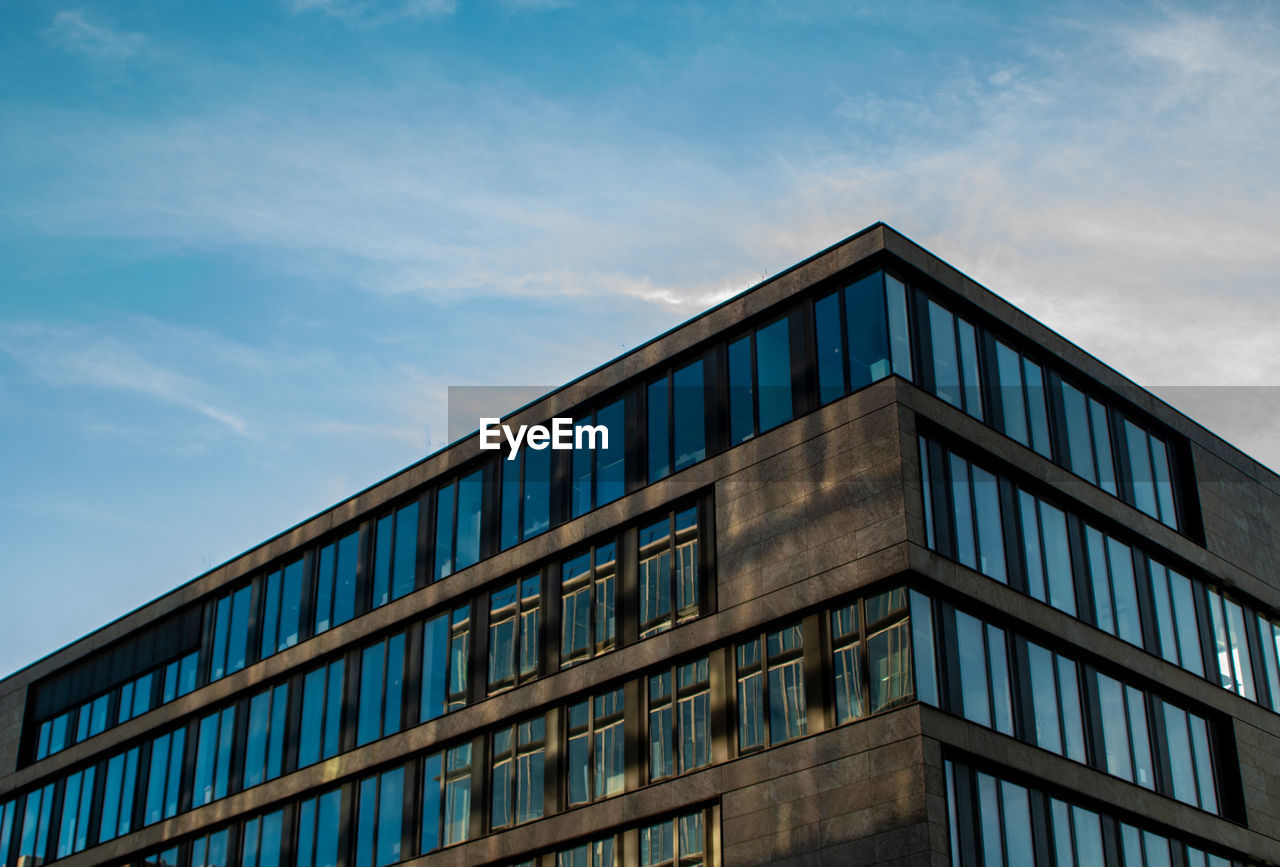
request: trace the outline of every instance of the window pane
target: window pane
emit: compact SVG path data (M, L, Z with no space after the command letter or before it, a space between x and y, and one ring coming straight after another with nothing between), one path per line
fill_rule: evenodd
M436 505L435 553L434 580L439 580L452 574L455 570L453 551L453 527L454 523L455 485L451 483L440 488L437 493Z
M1054 670L1054 655L1049 650L1028 641L1027 649L1032 695L1035 732L1035 744L1055 753L1062 754L1062 744L1059 718L1058 695Z
M441 615L427 621L424 625L422 664L422 682L419 720L424 722L437 717L445 711L447 698L446 689L448 666L448 615Z
M547 531L550 524L550 474L551 452L548 448L541 450L523 450L524 470L523 501L523 538L528 539Z
M665 376L649 384L646 395L646 407L648 422L648 480L653 482L668 475L671 470L669 437L670 427L670 388L668 378Z
M974 326L957 317L957 332L959 340L961 371L964 387L964 408L967 413L980 420L984 419L984 414L980 384L980 375L976 344L976 335Z
M888 342L888 327L883 272L876 272L845 288L846 311L849 347L850 390L856 390L872 382L889 376L891 372L890 354Z
M1054 607L1075 617L1076 607L1065 512L1041 501L1039 507L1044 552L1049 591L1049 602Z
M728 368L730 411L730 444L737 444L745 441L754 435L754 418L751 355L751 339L749 335L730 344L728 348Z
M962 407L961 382L957 356L954 320L951 313L930 299L928 306L935 390L938 397L958 408Z
M1138 647L1143 647L1143 642L1133 563L1132 549L1115 539L1108 537L1107 542L1119 637Z
M1191 735L1192 748L1196 771L1196 778L1199 791L1201 808L1213 812L1218 812L1218 802L1211 750L1206 720L1195 714L1188 713L1187 717Z
M1004 545L999 493L995 476L975 466L971 468L973 476L973 489L980 558L980 571L998 581L1006 582Z
M391 599L400 598L413 590L415 584L417 553L419 514L418 504L416 502L399 509L395 515L395 540L394 563L392 576Z
M958 661L961 684L963 714L967 719L987 727L991 726L991 711L989 702L985 648L981 621L963 612L956 612L956 634L958 650Z
M1198 795L1195 779L1195 771L1186 712L1165 702L1163 709L1173 795L1177 799L1193 806L1198 806Z
M477 562L480 556L481 524L481 508L483 489L483 469L461 479L458 483L458 501L457 540L455 552L455 570L461 570Z
M1144 697L1140 691L1127 685L1125 690L1129 716L1130 734L1135 768L1135 782L1149 789L1154 789L1155 785L1151 751Z
M1169 569L1168 574L1175 621L1178 632L1179 652L1181 664L1184 668L1198 675L1204 676L1204 666L1199 637L1198 621L1192 594L1192 586L1189 579Z
M955 454L950 454L950 463L952 490L952 502L955 524L956 559L970 568L977 568L977 563L974 538L972 509L969 486L969 464Z
M381 715L384 680L385 645L381 643L363 650L361 662L357 733L357 745L362 745L377 739L381 733Z
M1098 530L1086 526L1086 546L1088 565L1094 600L1094 623L1102 630L1114 635L1116 631L1112 605L1112 595L1108 571L1105 538Z
M1175 529L1178 525L1173 490L1171 467L1164 442L1157 438L1149 435L1149 443L1151 450L1153 473L1159 510L1159 520Z
M608 428L608 448L602 448L597 440L595 456L597 466L595 500L594 505L598 507L620 498L625 492L625 474L626 430L624 401L619 400L597 411L596 424Z
M815 301L814 310L815 332L820 403L825 404L842 396L845 391L845 359L843 354L838 292Z
M1022 490L1018 491L1019 517L1023 543L1024 563L1026 572L1027 590L1032 597L1041 601L1047 601L1044 568L1040 538L1040 530L1037 518L1036 499Z
M1000 342L995 341L996 365L999 384L999 395L1001 407L1001 425L1004 433L1024 445L1029 443L1022 378L1021 358L1016 352Z
M1123 425L1128 452L1132 480L1134 505L1147 514L1158 519L1159 515L1147 435L1145 431L1126 419Z
M759 423L761 432L766 431L792 418L793 411L791 389L791 361L789 343L789 318L783 319L756 331L757 380L759 387Z
M915 690L918 699L937 707L938 701L938 690L933 631L932 608L931 599L913 590L910 592L911 606L911 622L913 637L912 663L915 669Z
M1059 687L1059 699L1061 707L1064 731L1063 732L1067 757L1083 763L1086 759L1084 736L1084 724L1076 663L1060 655L1057 660Z
M521 473L525 455L533 452L521 449L514 458L505 458L498 464L501 475L500 534L500 548L504 550L517 544L521 539L521 527L520 508L522 500L521 485Z
M1061 390L1064 408L1070 466L1071 471L1094 484L1098 484L1093 462L1094 457L1092 440L1084 395L1072 386L1062 382Z
M1237 691L1246 698L1253 700L1257 699L1252 668L1251 656L1247 642L1243 612L1241 606L1229 599L1224 598L1227 626L1231 645L1232 659L1235 668Z
M1001 815L997 798L997 781L992 777L984 773L977 773L978 806L984 867L1004 867L1003 850L1000 829Z
M427 755L423 764L423 784L422 815L420 837L420 850L423 854L441 847L441 834L440 830L443 782L442 752Z
M1098 673L1097 681L1100 703L1100 715L1103 728L1106 768L1109 773L1132 782L1134 778L1130 752L1129 736L1122 685L1113 679Z
M1023 358L1023 372L1026 385L1026 393L1032 448L1046 458L1052 458L1049 430L1047 405L1041 367Z
M674 372L673 379L674 427L673 427L675 466L678 470L706 458L706 401L704 391L704 379L703 362L700 360Z
M1097 401L1089 397L1089 408L1095 458L1098 474L1098 486L1112 495L1117 495L1114 465L1112 458L1111 441L1106 409Z
M390 585L392 565L394 521L394 516L388 515L376 520L374 535L374 558L371 582L371 607L375 608L387 603L390 598Z
M1009 865L1031 865L1035 863L1035 858L1032 837L1031 817L1028 789L1002 780L1001 785L1006 854Z
M886 273L885 280L886 304L892 356L893 372L910 381L913 377L911 344L907 310L906 288L904 284Z

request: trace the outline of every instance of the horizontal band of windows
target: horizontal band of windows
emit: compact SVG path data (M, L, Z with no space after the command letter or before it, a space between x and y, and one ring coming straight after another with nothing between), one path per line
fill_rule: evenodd
M1131 823L1126 817L1098 811L1071 798L1007 777L1003 772L974 766L961 759L944 758L950 863L954 867L1074 867L1086 864L1101 867L1245 867L1252 862L1166 832Z
M1141 546L1132 545L1006 476L998 475L929 434L919 440L926 543L933 550L1268 709L1280 713L1280 619L1254 603L1242 604L1200 578L1184 575Z

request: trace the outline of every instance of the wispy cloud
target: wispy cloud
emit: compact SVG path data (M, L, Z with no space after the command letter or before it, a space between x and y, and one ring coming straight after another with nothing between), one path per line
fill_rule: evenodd
M63 10L56 14L45 35L51 42L64 50L98 59L123 59L131 57L143 48L147 41L144 35L119 29L106 20L94 20L82 10Z
M292 0L291 7L295 13L319 13L363 25L378 26L404 20L447 16L456 12L457 0L366 0Z
M210 390L202 382L190 376L148 361L132 347L111 336L94 335L77 328L51 328L36 324L27 323L6 326L0 332L0 350L10 355L36 379L54 386L91 388L133 392L163 403L197 413L242 436L249 433L248 423L237 414L222 408L200 396Z

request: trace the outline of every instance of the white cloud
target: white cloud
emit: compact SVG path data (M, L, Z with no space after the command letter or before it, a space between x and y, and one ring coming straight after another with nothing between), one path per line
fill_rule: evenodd
M82 10L62 10L55 15L51 25L44 33L51 42L65 50L99 59L126 59L137 53L146 44L146 37L141 34L121 30L104 21L94 21Z
M49 328L38 324L22 323L5 327L0 333L0 349L12 356L36 379L58 387L80 387L133 392L166 404L195 412L242 436L248 434L250 428L244 419L201 396L209 391L209 387L190 376L147 360L133 347L111 336L97 335L80 328Z
M336 18L371 26L377 26L410 19L447 16L456 12L457 0L399 0L393 3L382 0L292 0L291 7L295 13L317 12Z

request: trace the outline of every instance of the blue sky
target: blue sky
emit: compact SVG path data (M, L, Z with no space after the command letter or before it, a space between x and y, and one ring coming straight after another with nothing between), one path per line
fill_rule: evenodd
M543 0L265 0L249 3L6 2L0 5L0 675L20 667L442 446L448 385L558 384L881 218L1271 465L1280 467L1280 328L1280 6L1272 2L1208 4L740 2L602 3Z

